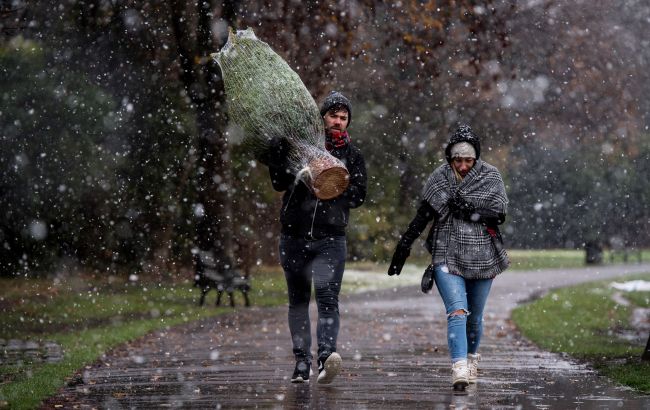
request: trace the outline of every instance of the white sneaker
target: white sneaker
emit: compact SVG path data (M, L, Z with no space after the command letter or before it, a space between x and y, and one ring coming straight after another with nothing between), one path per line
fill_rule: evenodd
M318 363L318 369L319 373L316 381L320 384L330 384L340 371L342 361L341 357L337 352L332 352L323 363L319 358Z
M454 390L464 390L468 386L469 382L469 369L467 364L467 360L460 360L452 364L452 382Z
M478 363L481 359L481 355L477 353L475 354L468 354L468 361L469 377L468 379L469 383L476 383L478 378Z

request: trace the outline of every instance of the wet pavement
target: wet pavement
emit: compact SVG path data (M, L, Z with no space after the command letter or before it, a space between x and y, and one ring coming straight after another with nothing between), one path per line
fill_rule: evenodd
M482 343L479 381L464 393L454 393L450 386L450 367L447 349L444 308L437 294L424 295L414 286L374 291L344 297L341 301L342 326L338 349L344 360L341 374L331 385L291 384L289 380L293 369L285 307L272 309L240 308L227 315L154 333L111 352L45 403L44 408L116 409L137 408L217 408L328 409L422 408L436 409L463 408L526 409L650 409L650 397L614 385L585 366L558 355L541 351L523 339L509 321L510 311L520 302L553 288L582 282L616 277L635 272L650 272L650 264L566 270L548 270L533 272L507 272L496 279L486 310L484 335ZM399 285L401 277L388 278ZM312 323L316 311L312 305Z

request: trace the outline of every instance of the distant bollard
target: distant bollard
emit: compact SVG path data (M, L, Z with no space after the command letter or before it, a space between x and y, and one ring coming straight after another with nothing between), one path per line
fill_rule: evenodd
M44 356L44 360L48 363L55 363L61 361L63 357L63 352L61 346L55 342L51 341L45 341L43 344Z
M32 340L28 340L24 342L22 355L26 363L38 363L42 361L42 352L40 351L40 347L38 343Z
M648 340L646 344L646 347L642 355L641 359L644 361L649 361L650 363L650 336L649 334Z
M585 261L587 265L600 264L603 262L603 248L598 242L590 241L585 243L585 249L586 257Z
M31 340L26 341L15 339L5 340L0 338L0 365L19 365L39 363L45 362L49 363L53 363L61 361L63 357L63 351L60 345L52 341L39 342Z
M15 339L10 339L4 347L4 362L11 364L23 364L22 354L24 343L23 341Z

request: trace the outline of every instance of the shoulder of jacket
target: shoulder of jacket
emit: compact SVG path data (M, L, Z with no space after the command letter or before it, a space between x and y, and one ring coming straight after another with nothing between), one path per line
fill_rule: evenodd
M444 164L433 170L433 171L429 176L426 181L423 188L424 192L425 192L434 186L438 186L443 183L445 183L448 179L448 174L451 170L448 164Z
M350 144L348 147L347 158L352 161L355 162L359 160L360 159L365 161L364 157L361 151L357 146Z
M363 156L359 147L352 143L351 142L348 146L350 150L350 154L358 155L359 156Z
M444 163L438 167L431 173L430 178L435 178L446 177L451 171L451 167L448 163Z
M494 171L498 169L494 166L485 161L481 160L482 166L485 170L490 171Z
M500 176L500 172L499 172L498 168L484 161L482 161L483 172L486 174L491 175L496 175Z

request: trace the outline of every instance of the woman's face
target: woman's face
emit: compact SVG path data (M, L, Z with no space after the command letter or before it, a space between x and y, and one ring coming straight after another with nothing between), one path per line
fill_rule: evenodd
M456 157L452 159L452 165L457 172L464 178L474 165L476 160L474 158L466 157Z

